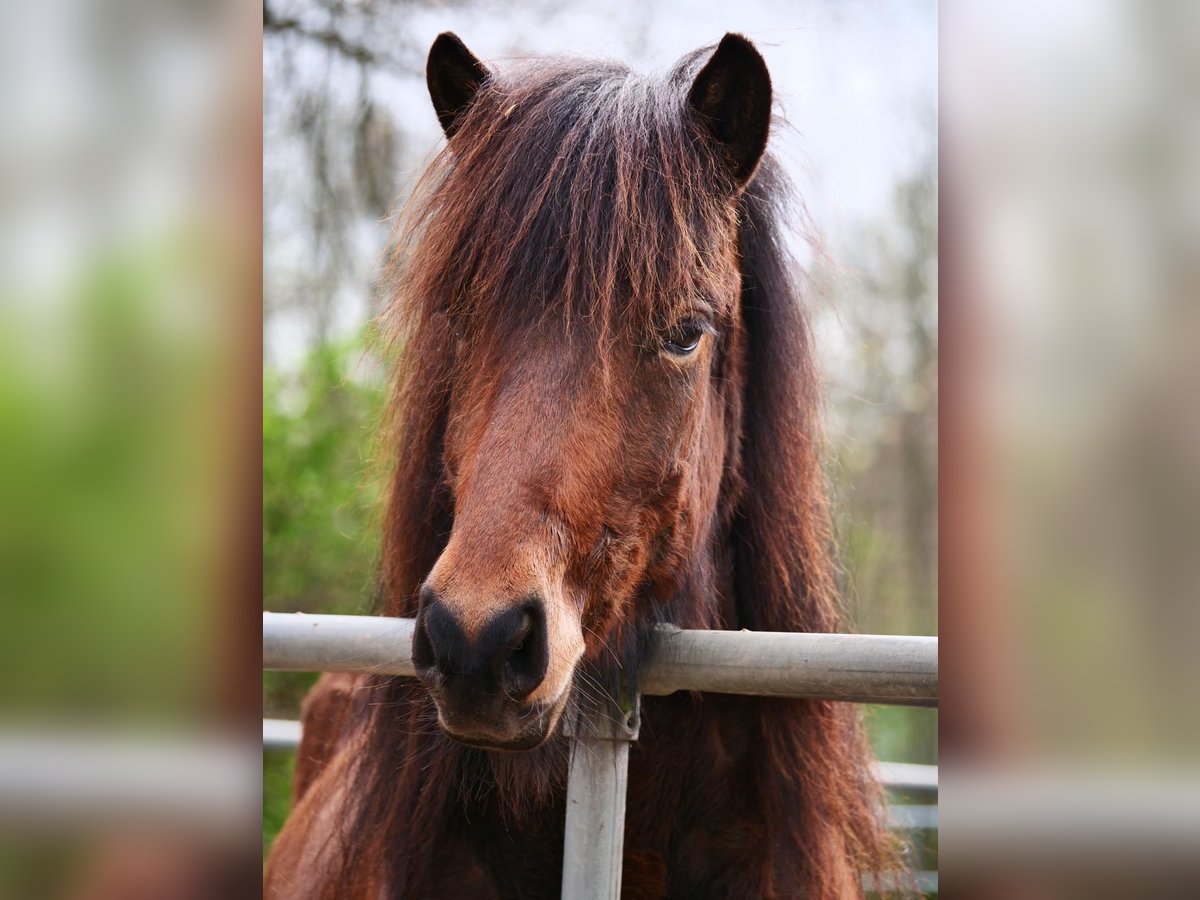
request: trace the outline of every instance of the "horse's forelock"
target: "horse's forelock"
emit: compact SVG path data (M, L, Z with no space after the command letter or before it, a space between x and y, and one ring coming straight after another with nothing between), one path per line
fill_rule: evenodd
M735 212L718 162L698 138L685 109L683 94L673 82L644 78L616 65L537 60L497 76L484 87L411 198L400 237L392 304L403 321L439 310L480 323L474 333L500 337L505 327L553 316L573 326L613 330L660 325L694 298L729 306L729 266L720 264L731 248Z

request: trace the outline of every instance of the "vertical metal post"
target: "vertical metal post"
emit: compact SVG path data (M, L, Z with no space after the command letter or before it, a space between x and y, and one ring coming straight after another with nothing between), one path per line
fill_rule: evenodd
M562 883L562 900L619 900L621 885L629 744L636 739L639 720L639 700L635 695L627 711L610 705L581 713L567 730L573 737L568 780Z

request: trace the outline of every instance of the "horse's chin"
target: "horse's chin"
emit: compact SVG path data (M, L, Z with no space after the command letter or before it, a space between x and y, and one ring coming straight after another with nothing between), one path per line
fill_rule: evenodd
M570 693L567 689L558 699L547 705L537 704L515 718L522 723L520 728L500 732L456 726L447 721L444 715L439 711L438 724L443 733L452 740L465 746L491 751L512 752L524 752L538 748L552 738L557 731L562 712L566 705Z
M483 750L516 753L530 751L544 744L549 736L532 733L510 740L495 739L488 737L469 737L455 734L444 729L444 733L455 742L467 747Z

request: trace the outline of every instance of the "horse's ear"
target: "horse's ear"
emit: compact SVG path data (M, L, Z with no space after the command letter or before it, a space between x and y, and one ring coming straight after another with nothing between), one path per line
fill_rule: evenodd
M772 95L770 77L764 60L749 40L739 34L727 33L696 77L689 91L688 103L713 140L722 158L728 166L736 186L740 188L748 182L765 150L770 126Z
M452 136L464 112L482 85L491 75L490 71L480 62L453 32L443 32L435 40L431 47L426 66L427 84L436 113L447 137Z

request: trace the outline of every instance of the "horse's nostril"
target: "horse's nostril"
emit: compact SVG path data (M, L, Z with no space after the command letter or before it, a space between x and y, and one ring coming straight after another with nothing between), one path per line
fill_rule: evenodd
M473 638L468 637L458 620L443 601L426 588L422 594L413 641L413 661L418 674L429 688L436 686L444 699L459 694L462 698L488 696L522 700L534 691L545 678L549 657L548 638L544 608L540 598L530 598L518 605L510 606L487 622Z
M462 671L469 659L467 638L461 626L455 617L428 587L422 589L420 605L413 640L413 661L418 672L446 674L454 670Z
M529 640L530 634L534 627L533 620L528 612L522 610L522 621L518 630L508 642L508 648L511 654L515 654L521 652L526 646Z
M503 663L502 676L506 693L514 699L522 699L534 691L545 678L548 662L548 641L544 607L540 599L532 597L517 610L508 612L497 618L494 624L498 627L508 627L512 629L509 639L504 643L505 651L498 661Z

